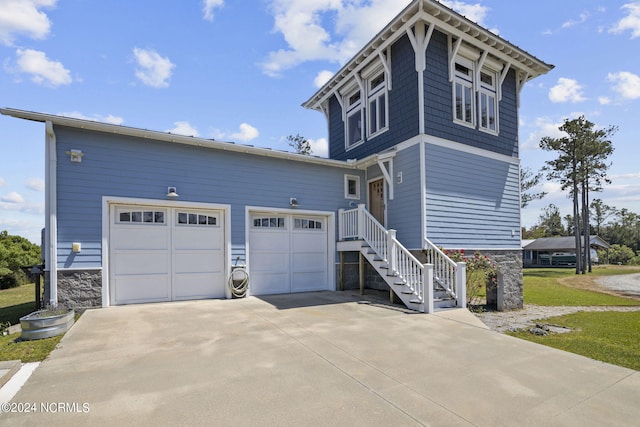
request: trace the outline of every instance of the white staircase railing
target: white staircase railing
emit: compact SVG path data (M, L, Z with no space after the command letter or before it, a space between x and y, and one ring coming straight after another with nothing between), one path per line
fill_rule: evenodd
M450 259L445 253L429 240L425 238L425 248L424 252L427 258L427 263L434 265L434 284L441 289L445 291L452 297L458 299L458 307L466 307L466 263L457 263Z
M457 307L466 307L466 263L455 263L430 241L426 240L426 247L427 263L423 264L407 249L397 240L395 230L388 230L367 211L364 204L360 204L356 209L339 211L339 237L340 241L349 240L362 240L375 254L380 262L384 262L388 268L388 275L402 281L412 293L410 302L421 305L428 312L432 312L434 304L434 292L436 287L446 291L451 297L457 299Z

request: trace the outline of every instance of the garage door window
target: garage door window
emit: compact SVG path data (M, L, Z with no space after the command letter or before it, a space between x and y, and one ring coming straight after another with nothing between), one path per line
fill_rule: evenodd
M159 224L165 224L165 211L154 211L132 210L119 210L117 218L119 223L136 223Z
M199 213L189 212L178 212L177 219L177 225L202 226L218 226L218 220L217 216L204 215Z
M316 230L320 231L323 229L323 225L322 221L312 219L298 218L294 218L294 229Z
M253 228L276 228L285 229L285 217L256 217L253 221Z

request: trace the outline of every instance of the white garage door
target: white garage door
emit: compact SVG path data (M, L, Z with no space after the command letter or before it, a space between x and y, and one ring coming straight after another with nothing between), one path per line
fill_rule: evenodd
M112 206L109 238L110 266L110 298L112 304L122 304L224 297L226 281L224 271L225 259L224 216L223 211L144 206Z
M315 216L252 213L249 233L250 245L249 253L250 271L250 294L257 295L324 290L330 289L329 277L327 217Z

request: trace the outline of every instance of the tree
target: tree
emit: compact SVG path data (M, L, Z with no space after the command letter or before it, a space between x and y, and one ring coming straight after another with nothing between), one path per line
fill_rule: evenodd
M0 233L0 289L4 289L17 286L26 282L27 278L19 267L23 266L32 265L40 262L40 247L32 243L25 238L18 236L12 236L5 230Z
M635 257L634 251L630 248L624 245L615 244L610 247L608 251L609 261L612 264L626 264Z
M306 139L302 136L298 134L294 135L296 136L291 135L287 136L287 140L289 141L288 145L294 149L296 153L306 155L312 155L312 150L311 146L310 141Z
M601 235L601 229L606 220L610 218L611 216L616 214L617 210L613 207L607 205L600 199L594 199L591 203L590 207L591 211L591 219L595 224L595 232L597 235Z
M541 199L548 193L544 192L532 193L528 193L529 190L539 185L540 182L543 176L543 172L539 172L536 174L533 173L530 168L521 168L520 171L521 204L521 208L523 209L532 201Z
M610 127L604 129L594 130L595 124L586 120L583 115L578 118L565 121L558 129L567 135L560 138L543 137L540 142L540 147L546 151L554 151L558 153L558 158L548 161L542 171L547 171L547 178L559 182L563 190L568 190L573 203L573 223L576 252L576 274L586 272L586 266L589 262L589 256L588 244L583 252L581 236L584 236L584 242L588 242L590 229L589 223L588 200L590 191L602 191L602 182L608 182L606 175L609 165L605 161L613 151L612 142L608 139L618 128Z
M539 216L540 224L540 228L544 229L545 233L545 237L553 237L562 236L566 233L562 223L562 219L558 206L551 204L542 209L543 213Z

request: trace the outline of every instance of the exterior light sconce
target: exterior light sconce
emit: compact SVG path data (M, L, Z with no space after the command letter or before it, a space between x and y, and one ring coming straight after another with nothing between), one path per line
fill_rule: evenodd
M299 202L298 202L297 198L290 198L290 205L293 209L294 208L299 206Z
M178 195L176 187L168 187L167 193L166 195L167 199L178 199L179 197L179 193Z
M70 161L80 163L82 160L83 154L81 150L73 149L66 151L66 154L70 156Z
M73 242L72 245L72 252L75 253L80 253L81 251L81 243L79 242Z

